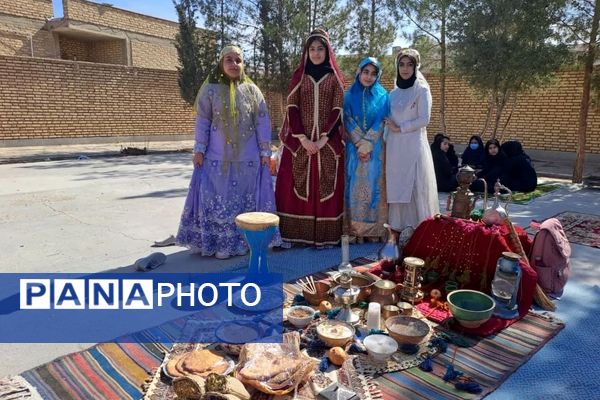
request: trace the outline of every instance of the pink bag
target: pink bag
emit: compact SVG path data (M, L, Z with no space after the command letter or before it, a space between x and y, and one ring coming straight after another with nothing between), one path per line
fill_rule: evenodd
M529 257L531 265L538 274L538 283L547 295L555 298L561 296L570 274L571 267L570 265L571 247L559 220L555 218L550 218L539 225L540 230L535 235Z

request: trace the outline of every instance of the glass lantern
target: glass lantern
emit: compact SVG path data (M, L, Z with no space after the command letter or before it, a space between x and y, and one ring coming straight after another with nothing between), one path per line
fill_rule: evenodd
M492 282L492 294L496 303L494 315L503 319L513 319L519 316L518 307L518 293L522 275L522 271L519 262L521 257L517 254L512 252L503 252L501 257L497 261L495 276Z

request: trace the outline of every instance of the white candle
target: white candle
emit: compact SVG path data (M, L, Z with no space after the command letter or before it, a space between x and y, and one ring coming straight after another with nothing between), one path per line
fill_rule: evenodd
M381 313L381 304L374 302L370 302L369 304L367 318L367 327L369 330L374 329L379 330L381 327L381 323L380 319Z

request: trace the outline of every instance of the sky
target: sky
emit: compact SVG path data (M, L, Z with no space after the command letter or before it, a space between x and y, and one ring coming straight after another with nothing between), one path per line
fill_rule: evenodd
M165 19L177 22L178 20L173 4L172 0L90 0L99 4L108 3L115 7L151 16ZM54 8L54 17L63 17L62 0L53 0ZM404 38L397 38L393 44L394 45L399 45L406 46L409 44Z
M173 21L177 21L177 17L175 11L172 0L92 0L93 2L101 4L104 3L110 4L115 7L139 13ZM63 17L62 0L53 0L55 17Z

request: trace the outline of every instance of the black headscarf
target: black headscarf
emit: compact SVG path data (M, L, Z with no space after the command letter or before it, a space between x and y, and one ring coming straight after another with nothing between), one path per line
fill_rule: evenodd
M397 68L396 86L401 89L407 89L413 86L416 80L417 76L416 71L417 73L417 66L418 64L416 59L415 58L408 55L404 55L400 58L407 57L413 62L414 66L414 68L412 76L408 79L404 79L400 76L399 69L399 65ZM398 62L400 61L399 59Z
M327 43L323 40L317 37L307 42L306 46L307 52L307 56L304 73L312 77L317 83L323 76L334 71L330 64L328 47ZM326 51L326 55L325 59L322 64L317 65L313 64L308 54L308 48L314 41L318 41L325 47Z

